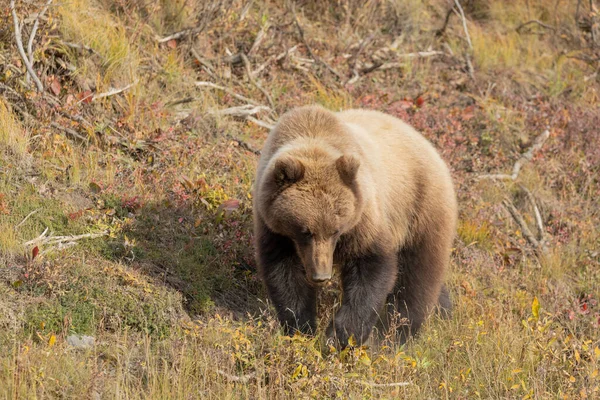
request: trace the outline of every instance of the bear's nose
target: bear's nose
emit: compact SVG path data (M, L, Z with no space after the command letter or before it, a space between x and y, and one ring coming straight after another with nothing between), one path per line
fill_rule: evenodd
M314 282L321 283L327 281L331 279L331 274L325 273L313 273L312 275L312 279Z

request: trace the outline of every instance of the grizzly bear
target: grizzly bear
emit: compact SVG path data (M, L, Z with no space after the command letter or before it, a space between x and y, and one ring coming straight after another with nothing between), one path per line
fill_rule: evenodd
M379 312L398 313L409 322L399 332L403 342L408 336L417 332L430 312L439 305L441 309L450 309L450 300L444 284L456 228L457 212L456 197L448 168L432 145L412 127L397 118L376 111L350 110L335 113L318 106L305 106L286 112L269 135L262 150L254 186L253 205L257 267L285 332L290 335L297 331L314 334L316 326L316 291L321 284L331 279L334 265L339 269L343 292L341 305L326 332L345 348L351 335L359 345L365 342L376 322L383 320Z

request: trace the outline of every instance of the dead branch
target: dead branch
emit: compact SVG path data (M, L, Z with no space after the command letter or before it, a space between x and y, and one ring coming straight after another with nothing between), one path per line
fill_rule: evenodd
M129 84L124 87L120 88L114 88L106 92L93 95L92 100L93 101L103 98L109 97L114 95L119 94L131 88L136 82L132 82L134 83Z
M259 126L260 126L269 130L273 129L275 126L275 125L259 120L258 119L251 116L248 116L247 119L248 120Z
M254 86L258 88L263 94L267 99L273 111L275 110L275 104L272 98L268 92L259 84L257 80L253 77L251 69L250 62L245 54L241 53L241 55L245 68L248 78Z
M91 239L100 237L108 235L108 231L105 231L97 233L90 233L78 235L56 236L46 236L48 229L47 227L42 234L36 238L24 243L24 246L39 245L53 245L76 242L83 239Z
M302 42L306 48L311 58L316 62L324 66L341 81L342 77L338 72L327 63L315 54L312 50L305 37L304 31L302 27L299 22L298 18L295 11L295 6L296 5L292 4L291 10L298 33Z
M211 82L202 81L198 81L194 83L198 87L208 87L219 90L223 91L238 99L254 105L259 106L260 104L253 100L249 98L242 95L240 95L229 89L223 86L218 85Z
M91 54L97 55L99 56L100 55L97 51L90 47L82 44L75 43L63 41L59 41L60 44L70 48L76 49L82 51L86 51Z
M189 36L193 36L197 35L202 32L205 28L204 24L198 27L190 28L186 29L172 34L164 37L157 37L155 38L157 42L162 44L171 40L176 40L184 38Z
M205 71L214 79L216 79L216 74L214 70L214 68L210 62L202 57L200 55L193 46L189 49L191 53L198 62L203 66Z
M378 383L363 381L358 381L358 383L365 386L374 387L381 387L379 388L386 387L403 387L408 386L412 384L411 382L398 382L382 383Z
M46 12L53 0L48 0L46 4L42 10L38 14L35 19L34 24L32 28L28 42L27 49L29 60L32 66L34 61L33 58L33 43L39 24L40 19ZM30 78L28 74L27 79Z
M454 6L453 5L450 9L449 8L445 17L444 23L442 27L435 32L436 36L441 36L444 34L447 27L449 23L451 15L452 15L454 10Z
M260 150L257 150L244 141L229 134L227 134L227 138L235 142L241 147L250 152L256 154L254 155L259 155L261 154Z
M71 137L71 139L78 140L82 142L87 142L88 139L80 134L76 131L70 128L65 127L55 122L51 122L50 125L51 126L67 134L67 136Z
M502 203L509 212L515 221L521 229L524 238L533 246L536 253L540 255L546 252L546 248L537 240L528 227L526 223L519 212L509 199L505 199Z
M270 27L270 24L267 22L261 29L257 35L253 44L248 52L248 55L251 56L256 52L263 40L266 34Z
M22 226L29 218L41 210L40 208L29 213L20 223L15 226L15 230L16 230Z
M298 45L296 45L275 56L271 56L266 62L262 64L250 74L255 78L274 61L278 62L285 58L292 53L297 49Z
M537 227L538 231L538 236L537 238L543 247L545 240L544 242L545 231L542 217L539 209L536 203L535 198L529 189L522 185L519 185L521 189L525 192L531 205L533 209Z
M379 62L381 63L376 63L366 68L360 69L360 74L356 70L354 75L351 79L346 82L346 84L352 84L358 81L362 76L366 75L371 72L379 70L387 70L399 68L403 68L404 64L400 62L391 62L383 63ZM397 58L403 59L422 58L431 57L433 56L444 55L445 53L441 51L425 51L421 52L417 52L401 54L397 55Z
M544 28L554 31L556 31L557 30L553 27L542 22L538 20L530 20L520 25L516 28L516 32L520 33L523 28L527 26L532 24L536 24Z
M16 13L15 6L15 0L10 0L10 9L12 14L15 32L15 38L18 50L19 53L25 65L26 69L28 73L35 83L38 91L40 93L44 91L44 88L42 83L35 72L32 64L28 58L23 47L22 36L19 19Z
M240 376L235 376L227 373L217 368L216 372L220 375L224 376L227 380L235 382L243 383L243 384L247 383L252 379L256 377L256 372L252 372L252 373Z
M550 135L548 128L544 132L537 137L532 145L515 163L513 167L512 174L495 174L481 175L478 179L497 179L502 180L506 179L515 181L517 178L523 165L528 162L531 161L536 152L540 150L543 145Z
M272 111L269 107L259 105L259 106L248 104L248 105L232 107L224 109L218 110L209 110L207 113L217 115L224 115L245 118L249 116L254 115L262 111Z
M460 0L454 0L456 6L460 14L467 42L468 42L470 50L471 50L472 52L473 48L469 33L467 26L466 18L462 7L459 1Z

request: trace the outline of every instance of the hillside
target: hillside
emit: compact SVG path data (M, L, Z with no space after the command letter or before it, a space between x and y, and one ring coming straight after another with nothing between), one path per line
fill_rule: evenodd
M4 398L537 398L599 398L600 387L600 4L594 1L374 0L280 1L258 0L69 0L11 1L0 13L0 396ZM331 283L321 294L319 335L283 337L256 271L252 241L251 187L261 145L278 117L292 107L315 102L333 110L359 106L388 112L410 123L431 140L450 166L459 197L460 218L449 283L456 310L449 321L432 316L420 336L401 347L387 334L366 346L337 352L323 344L323 331L340 297L339 286Z

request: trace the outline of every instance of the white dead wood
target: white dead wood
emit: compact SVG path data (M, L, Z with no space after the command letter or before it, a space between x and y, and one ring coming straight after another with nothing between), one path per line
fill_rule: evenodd
M119 94L131 88L136 82L129 84L124 87L120 88L114 88L106 92L100 93L93 95L92 100L93 101L103 98L109 97L114 95Z
M34 61L33 58L33 43L37 30L39 26L39 21L43 16L46 12L53 0L48 0L44 7L38 14L35 19L34 24L32 28L28 42L27 49L29 60L32 66ZM26 78L29 79L29 74Z
M198 87L208 87L219 90L223 91L240 100L254 105L259 106L260 104L253 100L249 98L239 94L226 87L215 84L211 82L203 81L198 81L194 83Z
M224 377L228 380L234 382L244 383L248 383L250 380L255 378L256 376L256 372L251 373L249 374L238 376L233 375L229 374L224 371L217 369L216 372L220 375Z
M258 119L248 115L247 120L257 125L269 130L272 130L275 126L274 124L270 124L270 123L259 120Z
M261 91L268 101L270 105L273 113L275 109L275 103L270 95L258 82L252 74L250 62L245 54L241 53L242 60L244 64L246 73L251 83Z
M22 226L23 225L24 225L27 220L32 216L41 210L42 209L36 209L28 214L20 223L15 226L15 230L16 230Z
M298 45L296 45L275 56L271 56L266 62L262 64L251 73L252 77L256 78L259 74L267 68L271 63L275 61L276 62L280 61L285 58L289 55L293 53L298 47Z
M70 243L74 243L80 240L85 239L91 239L101 237L108 235L108 231L105 231L97 233L90 233L78 235L54 236L46 236L49 228L46 228L42 234L36 238L24 243L25 246L40 245L44 245L53 246L61 244Z
M408 386L412 384L411 382L399 382L381 383L377 383L365 381L357 381L362 385L378 388L389 387L404 387Z
M248 52L248 55L251 56L255 53L264 39L265 36L270 27L270 25L268 22L263 25L261 29L257 35L253 44Z
M472 44L467 25L466 19L463 8L462 7L459 1L460 0L454 0L456 6L458 10L459 11L463 26L463 29L465 33L466 39L468 43L470 49L473 50L473 48Z
M531 147L524 153L521 156L515 163L511 174L490 174L482 175L478 178L481 179L510 180L514 181L517 179L520 172L524 164L532 160L534 155L540 150L545 142L549 137L551 132L547 129L535 139Z
M536 221L536 225L538 230L538 236L537 238L542 246L545 244L545 230L541 213L538 207L534 196L529 189L522 185L519 185L521 189L525 192L532 207L534 212L534 216Z
M523 236L531 245L534 249L537 255L541 255L546 253L547 251L546 247L538 241L529 228L520 213L509 199L505 199L502 203L511 215L516 223L520 228Z
M259 106L248 104L249 105L231 107L229 108L217 110L209 110L208 113L216 115L230 116L246 118L253 115L257 114L262 111L271 111L270 107L263 106Z
M10 0L10 8L13 19L15 34L15 39L17 46L18 51L25 65L27 71L29 75L33 80L35 84L37 89L40 93L44 91L44 87L41 81L35 72L32 63L28 58L23 46L22 35L20 23L15 8L15 0Z

